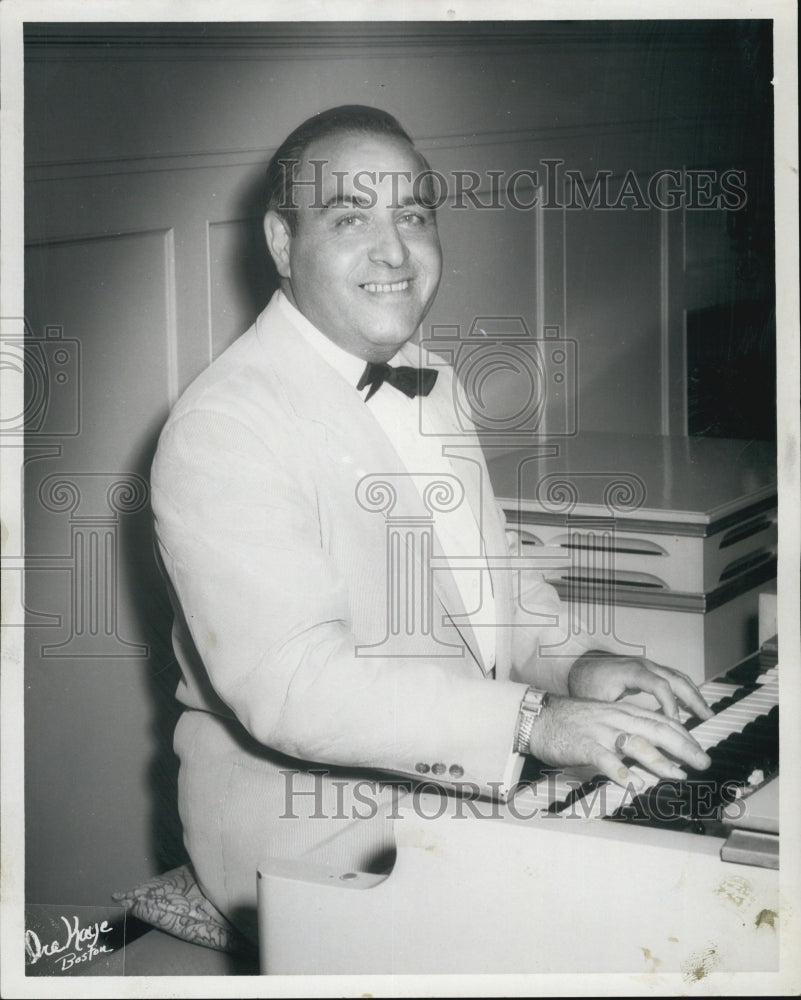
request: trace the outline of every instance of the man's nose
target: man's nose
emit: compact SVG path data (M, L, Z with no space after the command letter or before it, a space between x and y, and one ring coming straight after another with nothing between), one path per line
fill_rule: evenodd
M374 238L369 251L370 259L375 263L379 263L396 268L401 266L406 260L408 256L408 250L394 222L378 226L374 233Z

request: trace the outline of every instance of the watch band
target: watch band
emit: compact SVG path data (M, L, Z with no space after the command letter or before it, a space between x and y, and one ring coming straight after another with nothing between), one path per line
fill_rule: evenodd
M532 730L535 722L548 702L548 693L529 686L523 697L520 707L514 744L514 748L517 753L526 755L530 753L529 743Z

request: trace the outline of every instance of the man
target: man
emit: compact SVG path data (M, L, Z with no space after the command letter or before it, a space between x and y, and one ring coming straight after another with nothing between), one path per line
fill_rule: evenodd
M525 582L525 606L544 616L523 615L504 556L508 556L504 530L477 445L465 461L445 457L436 436L420 433L420 418L443 434L455 432L451 371L394 373L382 365L419 368L419 351L411 342L435 295L441 275L441 249L424 174L428 166L394 118L372 108L332 108L301 125L277 151L268 169L267 243L282 286L253 326L194 383L176 406L162 435L151 478L157 533L176 608L174 645L184 675L177 695L186 707L174 737L180 759L179 802L187 846L204 892L235 924L255 933L255 867L269 856L299 857L366 870L379 870L393 844L385 806L397 792L389 778L427 780L501 796L514 784L526 752L552 764L589 764L622 784L633 778L621 757L632 758L660 777L682 776L678 761L702 769L710 761L676 720L676 699L704 718L710 711L687 678L655 663L606 656L567 636L557 595L536 576ZM661 712L608 703L635 689L652 693ZM434 510L431 554L414 553L425 533L408 526ZM370 804L365 808L364 779L379 777ZM394 515L409 528L388 545ZM400 594L395 588L398 564L406 568Z

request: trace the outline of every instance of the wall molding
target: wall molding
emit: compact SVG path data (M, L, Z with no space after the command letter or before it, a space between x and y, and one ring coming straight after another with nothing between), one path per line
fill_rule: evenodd
M724 20L660 20L574 21L492 20L472 22L433 21L415 22L393 21L172 22L156 23L26 23L24 33L26 60L68 58L78 53L82 59L147 60L162 56L169 58L204 59L211 50L231 59L298 58L305 48L311 57L347 55L365 48L380 50L382 58L407 55L414 50L449 53L468 50L489 51L497 47L509 52L557 47L562 51L592 51L614 45L622 49L652 48L656 44L668 45L673 53L731 51L732 38L742 21Z
M181 170L211 169L266 165L277 146L229 149L203 150L183 150L174 153L39 161L31 161L25 165L25 183L33 183L94 177ZM670 118L651 117L646 119L597 121L560 126L523 127L503 130L485 129L466 134L462 132L418 136L414 144L425 154L439 151L488 146L511 146L535 143L543 145L584 139L625 135L633 139L653 136L655 132L685 134L697 125L695 118ZM714 124L725 131L736 124L737 115L717 115ZM716 164L703 163L702 168L711 170Z
M115 239L124 239L137 238L145 236L159 236L165 239L172 239L173 230L169 227L161 228L137 229L81 234L67 234L37 238L25 241L24 250L55 248L72 245L98 243Z
M179 384L179 343L178 308L176 282L176 261L175 230L171 227L163 231L164 247L165 316L167 394L170 409L176 403L180 395Z

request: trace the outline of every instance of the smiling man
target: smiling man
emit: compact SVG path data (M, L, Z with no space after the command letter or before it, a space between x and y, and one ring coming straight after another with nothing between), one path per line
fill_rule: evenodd
M441 250L424 160L394 117L375 109L345 106L316 115L287 137L268 167L267 243L282 285L254 325L185 392L164 429L153 468L152 493L158 540L175 607L174 647L183 674L177 695L185 708L174 737L180 759L179 804L188 849L206 896L237 925L255 937L256 867L269 857L301 857L373 872L385 864L392 845L391 809L404 788L421 779L502 799L515 782L527 753L553 764L589 764L622 784L632 779L624 755L663 777L682 776L680 763L703 769L710 760L675 719L677 700L702 717L710 712L686 677L651 661L617 658L591 649L589 639L568 636L558 595L538 578L528 579L526 603L544 615L539 624L521 615L503 559L508 555L503 526L474 436L465 435L470 461L447 457L436 435L420 433L420 413L442 435L464 434L453 411L452 373L446 368L426 369L412 340L434 298L441 276ZM654 711L613 703L636 689L654 695ZM415 546L431 544L437 571L411 578L426 563ZM407 518L403 536L387 534L395 515ZM432 534L418 528L433 513Z
M434 297L439 283L442 260L434 210L414 198L427 164L407 141L397 134L365 134L357 143L348 131L310 142L298 173L292 170L293 162L283 155L277 163L282 181L265 222L267 242L279 272L286 297L319 331L348 353L364 361L387 362L416 332Z

